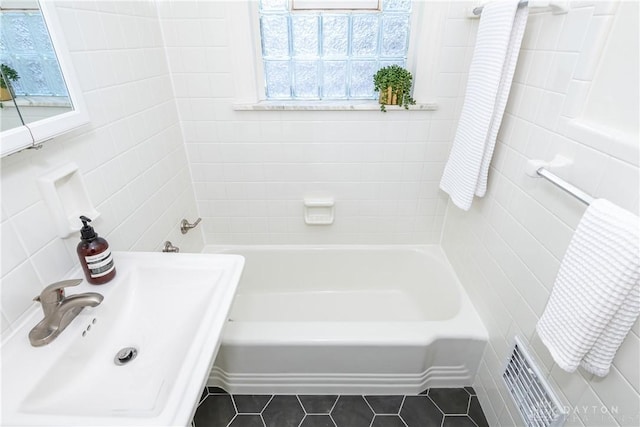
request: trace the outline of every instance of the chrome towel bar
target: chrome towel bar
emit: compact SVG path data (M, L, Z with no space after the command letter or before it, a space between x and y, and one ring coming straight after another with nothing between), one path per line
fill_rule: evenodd
M480 16L484 7L485 6L479 6L473 9L473 14L479 16ZM528 1L524 0L523 0L518 3L518 8L528 6Z
M552 173L543 167L536 170L537 175L547 180L556 186L579 200L587 205L589 205L593 202L594 198L593 197L577 187Z
M518 4L518 7L529 7L534 8L543 7L547 7L551 8L554 14L563 14L568 12L567 6L561 1L542 1L538 0L534 1L521 0ZM479 6L474 8L472 13L476 16L480 16L484 7L485 6Z

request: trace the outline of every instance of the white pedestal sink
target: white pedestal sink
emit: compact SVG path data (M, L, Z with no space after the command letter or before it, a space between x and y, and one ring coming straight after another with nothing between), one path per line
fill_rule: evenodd
M43 318L41 307L35 304L17 329L2 342L2 401L1 424L8 426L185 426L189 424L219 347L222 329L232 302L244 263L243 257L235 255L139 253L122 253L114 252L117 274L115 279L104 285L94 286L85 282L69 291L68 297L74 293L97 292L104 296L103 303L94 308L85 308L57 339L43 347L31 347L28 337L29 330ZM138 356L124 364L118 366L114 360L120 349L134 347ZM83 277L79 269L72 277Z

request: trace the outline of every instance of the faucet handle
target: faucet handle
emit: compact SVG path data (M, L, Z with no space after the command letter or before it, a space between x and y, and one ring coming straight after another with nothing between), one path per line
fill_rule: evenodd
M180 229L182 234L187 234L188 231L198 226L198 225L201 221L203 219L199 217L194 223L188 223L190 222L186 219L181 220L181 225Z
M70 279L72 280L59 281L47 286L41 293L40 295L35 297L33 301L38 301L44 304L53 304L61 302L64 298L65 295L64 288L79 285L82 281L82 279Z

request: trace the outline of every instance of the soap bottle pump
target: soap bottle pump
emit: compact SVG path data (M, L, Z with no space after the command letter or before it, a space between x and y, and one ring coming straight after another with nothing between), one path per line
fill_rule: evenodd
M80 231L81 235L81 240L77 247L77 252L87 281L92 284L99 285L106 283L115 277L116 271L112 255L108 243L105 239L98 236L93 227L87 224L92 220L84 216L80 216L83 226Z

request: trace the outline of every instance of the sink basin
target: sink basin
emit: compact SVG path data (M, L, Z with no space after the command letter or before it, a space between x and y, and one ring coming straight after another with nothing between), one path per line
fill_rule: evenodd
M189 424L220 344L221 332L226 320L244 264L243 257L236 255L196 254L129 253L113 252L118 275L106 285L94 286L85 282L69 290L67 295L85 292L97 292L105 296L102 304L94 308L85 308L56 340L44 347L31 347L28 338L29 330L43 318L41 307L35 304L17 328L2 342L2 425L83 426L185 426ZM125 351L119 355L122 363L116 365L117 353L126 348L135 349L136 357ZM79 269L70 278L83 277Z

